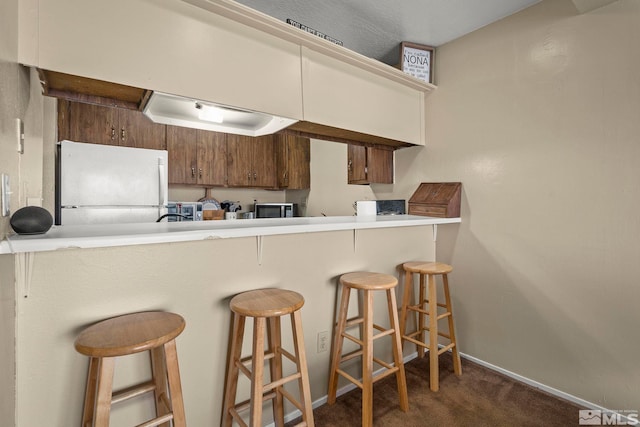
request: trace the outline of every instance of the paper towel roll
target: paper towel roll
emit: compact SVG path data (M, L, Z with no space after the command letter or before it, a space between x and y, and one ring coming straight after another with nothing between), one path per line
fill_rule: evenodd
M375 216L377 213L376 205L376 201L364 200L366 201L356 201L356 208L357 216L371 216L371 215Z

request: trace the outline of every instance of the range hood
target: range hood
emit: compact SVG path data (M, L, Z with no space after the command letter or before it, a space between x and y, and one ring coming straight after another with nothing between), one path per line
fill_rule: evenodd
M260 136L274 133L297 122L297 120L221 105L206 101L158 92L153 92L142 112L152 121L158 123L249 136Z

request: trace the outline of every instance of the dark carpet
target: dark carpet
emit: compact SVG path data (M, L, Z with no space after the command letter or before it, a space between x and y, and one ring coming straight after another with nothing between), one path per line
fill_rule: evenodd
M409 412L400 411L395 374L383 379L374 384L374 425L382 427L472 426L476 427L517 426L578 426L578 406L462 358L462 377L454 376L451 358L444 355L440 357L440 391L432 392L429 388L429 369L428 356L422 359L414 359L405 365L409 399ZM355 389L339 397L334 405L324 405L314 410L315 425L319 427L361 426L361 389ZM297 424L298 420L287 424L288 427Z

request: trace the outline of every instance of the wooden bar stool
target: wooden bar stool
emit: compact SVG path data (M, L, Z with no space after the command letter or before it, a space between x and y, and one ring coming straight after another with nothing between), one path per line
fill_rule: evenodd
M297 292L278 289L260 289L239 294L232 298L230 303L233 319L228 369L226 375L225 397L222 418L222 426L231 427L233 419L242 426L248 426L241 417L239 412L249 409L250 427L258 427L262 426L262 409L264 400L272 399L275 426L284 427L284 414L283 397L289 401L302 412L302 421L298 426L314 427L310 389L300 310L304 303L304 298ZM281 316L291 315L294 349L294 355L281 347ZM247 317L254 318L253 331L252 356L241 358L245 321ZM237 386L240 371L251 380L251 398L241 403L236 403ZM287 358L296 365L296 372L283 378L282 355ZM294 380L298 381L300 401L296 400L283 386ZM264 362L269 361L271 383L264 384ZM265 328L267 333L267 353L264 344Z
M391 275L367 272L356 272L342 275L339 280L342 286L341 301L335 333L328 391L328 404L334 404L336 399L338 380L338 375L342 375L362 390L362 426L373 426L373 383L395 372L397 383L401 410L406 412L408 408L407 388L404 368L396 301L394 288L397 284L397 279ZM390 322L390 330L373 323L373 291L386 290L388 311ZM394 366L373 356L373 346L374 340L391 334L393 352ZM347 319L350 294L352 289L363 292L363 298L364 304L362 317ZM356 379L339 368L341 363L362 355L362 382ZM342 356L342 346L345 337L358 345L362 348ZM346 333L346 329L355 326L360 326L360 339ZM387 369L375 377L373 375L373 362ZM373 328L381 332L373 335Z
M439 391L439 380L438 359L439 355L451 349L455 374L459 376L462 372L460 358L455 333L454 322L447 275L454 269L449 265L437 262L407 262L402 265L405 272L405 283L400 320L403 340L416 344L419 357L424 357L425 348L429 350L430 366L430 390ZM409 311L416 312L418 317L417 327L414 332L407 333L406 328L407 315ZM420 274L419 297L417 304L412 304L413 280L413 273ZM442 276L444 291L445 303L437 303L436 275ZM448 321L448 334L438 330L438 321L446 317ZM446 338L451 342L438 350L438 335ZM429 319L428 327L424 322L427 315ZM438 307L445 309L439 315ZM429 338L427 341L425 331L429 331Z
M169 426L169 421L173 421L173 427L182 427L186 426L175 339L185 329L185 321L180 315L166 312L142 312L120 316L102 321L83 330L76 339L75 347L78 352L90 357L89 367L82 422L82 426L109 427L111 405L152 391L155 395L156 417L141 425L147 427L162 425ZM141 352L149 350L151 358L152 379L148 381L115 393L112 391L115 358Z

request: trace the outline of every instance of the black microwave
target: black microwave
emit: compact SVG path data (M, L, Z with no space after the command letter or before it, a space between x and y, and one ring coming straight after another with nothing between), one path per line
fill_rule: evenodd
M296 216L294 210L294 203L256 203L254 206L254 214L255 218L287 218Z

